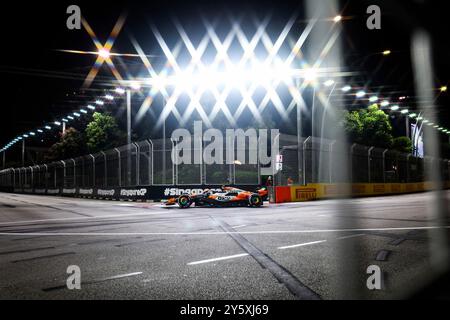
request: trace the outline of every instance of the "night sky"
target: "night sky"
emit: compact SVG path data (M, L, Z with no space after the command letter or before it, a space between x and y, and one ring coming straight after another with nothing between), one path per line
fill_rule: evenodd
M271 12L275 19L287 19L294 9L303 10L301 1L165 1L129 2L91 1L87 2L43 1L26 3L17 1L2 4L2 16L0 20L1 40L0 61L2 109L0 120L0 142L2 146L19 134L32 130L77 109L87 97L103 89L95 82L91 89L84 92L79 90L96 57L92 55L79 55L60 52L56 49L95 51L93 42L84 30L71 31L66 28L66 7L71 4L77 4L99 38L104 42L120 14L126 11L128 15L125 26L113 48L115 52L136 53L130 41L130 36L135 37L148 55L153 54L157 45L148 24L153 23L168 34L171 18L176 17L193 31L200 16L219 17L227 10L236 15L246 11L262 15ZM450 48L448 38L449 24L444 2L432 1L382 1L360 1L341 1L342 15L350 18L344 22L343 44L346 63L349 69L360 73L355 81L370 82L370 87L414 97L410 52L410 39L412 32L421 25L431 32L434 48L435 86L448 85L450 69L448 55ZM369 4L378 4L382 10L382 30L370 31L365 27L367 15L365 11ZM450 127L448 91L436 101L439 112L438 117L441 125ZM114 63L125 65L132 74L141 60L134 58L124 58ZM113 76L105 65L100 71L99 78L108 79ZM389 57L384 58L377 54L388 48L393 52ZM44 142L34 141L35 145L47 146L52 140L48 135ZM141 126L141 135L152 133ZM411 107L416 102L410 100Z

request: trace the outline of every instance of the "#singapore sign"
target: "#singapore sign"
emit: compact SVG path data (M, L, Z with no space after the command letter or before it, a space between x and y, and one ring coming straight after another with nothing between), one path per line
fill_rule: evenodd
M205 164L209 165L214 164L240 164L261 165L261 175L271 175L274 173L276 160L279 153L279 129L258 129L251 128L246 130L240 129L225 129L225 137L221 130L210 128L203 132L203 123L200 121L195 121L193 134L186 129L177 129L172 133L171 138L174 144L171 153L172 162L176 165L187 164ZM270 145L270 156L269 153L269 143Z

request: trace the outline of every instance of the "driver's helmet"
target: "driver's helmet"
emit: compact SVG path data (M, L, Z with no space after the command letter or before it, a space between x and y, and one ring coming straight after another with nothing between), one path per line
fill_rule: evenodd
M212 193L211 189L205 189L203 193L203 195L208 196L212 194Z

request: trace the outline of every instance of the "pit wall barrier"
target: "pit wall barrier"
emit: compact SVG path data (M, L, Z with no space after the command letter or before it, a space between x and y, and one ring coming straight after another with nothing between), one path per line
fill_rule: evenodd
M272 188L271 192L270 201L274 203L297 202L348 197L357 197L400 194L404 194L436 190L437 188L432 182L418 182L416 183L380 183L330 184L309 184L305 186L277 186ZM444 189L450 189L450 180L444 183Z

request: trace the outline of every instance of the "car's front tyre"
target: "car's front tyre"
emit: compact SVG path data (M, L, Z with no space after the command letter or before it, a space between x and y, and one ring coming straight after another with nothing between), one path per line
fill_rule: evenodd
M191 198L187 195L183 195L179 197L177 201L179 207L183 209L188 208L191 206L192 202Z

